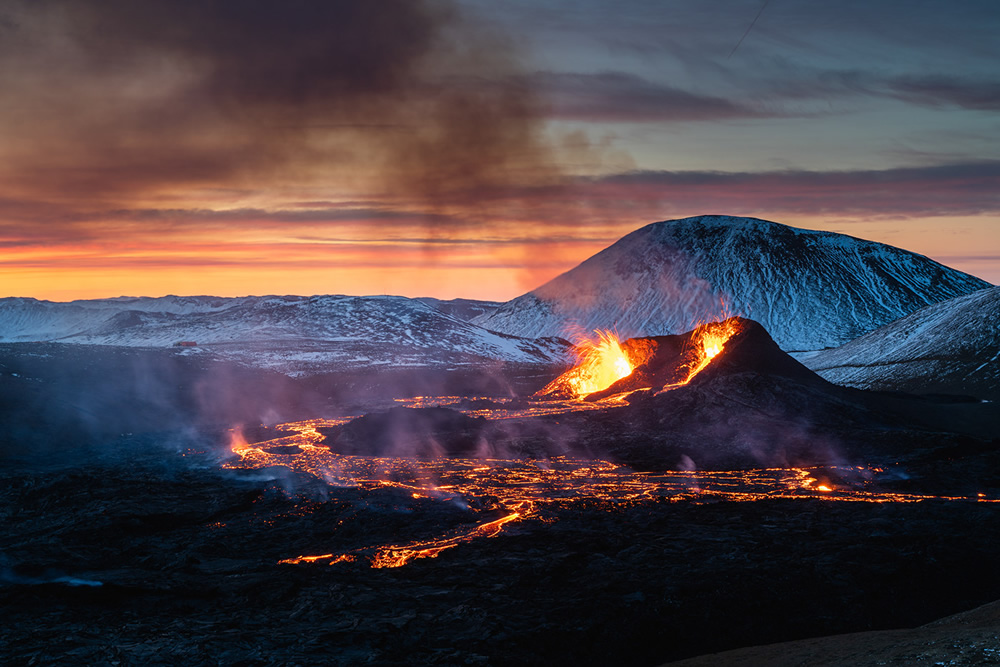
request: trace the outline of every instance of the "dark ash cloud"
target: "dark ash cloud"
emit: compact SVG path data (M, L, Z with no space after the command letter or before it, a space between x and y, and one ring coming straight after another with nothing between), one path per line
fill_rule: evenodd
M0 25L0 84L9 103L0 108L0 119L13 138L0 152L6 166L0 172L6 190L57 199L89 199L98 206L185 188L239 186L264 178L270 183L333 182L432 198L469 183L502 184L547 170L546 150L538 139L540 116L532 91L513 82L520 67L503 37L458 12L449 0L285 0L11 0ZM455 82L474 76L492 84L472 90Z

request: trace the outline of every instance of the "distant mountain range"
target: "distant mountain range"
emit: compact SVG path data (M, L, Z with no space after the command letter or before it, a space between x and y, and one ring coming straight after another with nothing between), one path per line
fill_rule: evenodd
M883 244L834 233L799 229L758 219L721 216L703 216L651 224L632 233L548 283L472 321L490 330L526 337L565 335L574 329L615 328L626 337L674 334L692 329L698 322L717 318L723 301L736 314L759 321L785 351L815 350L837 346L928 305L992 286L983 280L942 265L923 256Z
M567 337L598 328L617 329L622 337L677 334L728 312L759 321L784 351L803 353L842 346L811 357L807 363L833 382L883 388L917 387L919 376L955 377L970 371L974 385L996 381L997 358L986 359L996 348L997 291L989 283L911 252L835 233L804 230L753 218L704 216L651 224L630 234L561 276L507 303L384 296L130 297L57 303L26 298L0 298L0 343L49 342L142 348L171 348L182 342L196 345L176 348L177 354L210 356L295 377L369 368L423 367L448 368L496 363L557 364L569 360ZM958 329L986 338L966 349ZM943 355L958 365L944 367Z
M922 393L964 394L1000 401L1000 287L992 287L927 307L862 336L838 348L823 351L803 360L806 365L831 382L865 389L894 390Z
M488 331L461 318L495 307L496 303L459 300L453 302L385 296L356 297L348 296L278 296L230 298L169 296L160 298L124 298L56 303L23 298L0 299L0 342L52 342L133 347L169 347L181 343L196 343L183 349L184 354L212 353L253 366L277 370L293 376L366 366L444 366L495 361L522 363L551 363L563 360L567 345L562 339L527 339Z

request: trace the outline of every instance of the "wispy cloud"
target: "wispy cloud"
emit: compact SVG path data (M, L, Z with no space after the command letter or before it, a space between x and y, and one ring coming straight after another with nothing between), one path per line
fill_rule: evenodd
M762 117L770 114L730 98L699 94L645 79L636 75L622 72L580 73L543 72L530 77L531 84L551 106L549 113L554 118L595 122L639 122L710 121L722 119Z
M642 201L659 204L669 210L695 209L705 212L738 212L765 211L817 215L828 214L870 216L923 216L964 215L1000 212L1000 160L984 162L877 170L827 171L788 170L763 172L661 171L638 171L594 180L592 198L599 201Z
M1000 78L989 80L975 80L958 76L938 75L925 75L923 76L903 76L890 79L886 82L888 94L916 104L939 107L952 106L973 110L1000 111Z

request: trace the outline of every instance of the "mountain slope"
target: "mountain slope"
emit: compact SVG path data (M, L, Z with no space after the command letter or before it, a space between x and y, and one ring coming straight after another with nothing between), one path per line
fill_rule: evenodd
M859 388L934 393L959 393L1000 401L1000 287L992 287L927 307L869 333L838 348L823 351L803 361L806 365L830 381Z
M717 216L703 216L651 224L632 233L572 269L535 290L502 305L495 312L472 321L495 331L529 337L567 334L577 327L587 329L615 327L625 336L677 334L720 314L720 300L729 305L731 312L761 322L785 351L815 350L839 345L927 305L991 286L985 281L949 268L920 255L885 245L835 233L804 230L758 219Z
M199 346L186 351L193 354L208 350L250 365L296 374L327 371L331 366L452 364L491 360L525 363L549 362L561 359L564 343L552 340L532 341L489 331L437 309L433 302L402 297L282 296L226 298L173 296L160 298L127 298L59 303L20 298L0 299L0 342L26 342L37 341L134 347L168 347L180 341L193 341Z

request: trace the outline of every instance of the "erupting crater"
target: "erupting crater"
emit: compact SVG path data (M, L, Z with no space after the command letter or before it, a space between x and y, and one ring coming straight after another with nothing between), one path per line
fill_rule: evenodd
M631 338L621 342L614 332L603 330L594 331L594 338L584 338L576 344L577 364L551 382L534 395L538 398L573 399L591 401L604 399L640 390L665 391L687 384L722 352L729 340L743 330L745 319L730 317L723 320L700 325L690 332L677 335Z
M613 332L603 331L579 346L579 363L529 398L441 396L405 399L402 406L361 416L295 422L258 430L250 444L236 432L230 449L239 458L228 463L232 468L287 468L321 482L331 497L348 488L360 514L371 504L422 517L409 541L392 532L390 541L354 542L334 534L314 552L282 559L283 564L364 563L376 568L399 567L419 558L432 558L461 544L501 535L513 524L540 525L558 520L561 512L580 506L610 511L629 504L671 502L741 502L780 498L820 501L915 502L930 499L996 503L984 496L946 497L891 492L878 488L879 468L822 465L828 458L792 458L796 447L811 436L806 431L780 442L783 467L770 467L758 457L754 469L727 469L710 461L716 450L725 450L745 434L744 423L775 424L787 430L788 421L773 422L773 405L763 412L752 405L754 394L739 394L746 378L770 378L776 391L791 387L791 394L826 391L827 383L780 350L757 322L732 317L699 326L687 334L619 340ZM696 439L712 470L664 470L670 466L694 467L682 447L669 462L660 457L641 471L607 460L616 453L567 445L569 424L590 425L597 439L631 436L647 460L662 433ZM698 410L697 402L717 383L736 388L737 400ZM662 415L687 414L695 410L694 422L668 422ZM718 427L737 411L733 435ZM666 393L691 383L690 391ZM717 430L698 431L704 422ZM674 408L686 403L688 412Z

